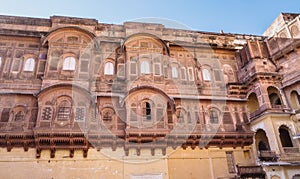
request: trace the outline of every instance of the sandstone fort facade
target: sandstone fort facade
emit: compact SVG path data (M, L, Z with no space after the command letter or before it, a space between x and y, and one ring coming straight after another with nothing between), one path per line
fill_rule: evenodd
M53 16L48 19L6 16L0 16L0 164L1 177L18 178L33 176L37 178L236 178L300 178L299 134L300 106L300 39L300 14L282 13L265 32L263 36L225 33L216 33L166 28L163 24L126 22L122 25L104 24L93 19Z

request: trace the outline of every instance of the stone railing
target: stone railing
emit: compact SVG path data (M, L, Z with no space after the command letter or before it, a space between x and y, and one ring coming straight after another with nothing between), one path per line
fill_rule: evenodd
M274 152L276 151L271 151L265 150L267 151L260 151L259 155L259 159L262 161L273 161L273 162L277 161L278 157L276 153Z
M237 166L238 171L238 175L242 178L252 177L261 178L265 178L265 172L261 166L258 166L254 165L252 166Z
M296 154L300 155L300 151L298 147L284 147L283 149L285 154Z

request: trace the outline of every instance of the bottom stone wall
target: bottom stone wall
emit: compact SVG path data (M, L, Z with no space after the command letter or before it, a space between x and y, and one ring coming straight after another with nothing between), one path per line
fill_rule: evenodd
M235 173L229 173L226 155L225 151L233 151L235 164L252 164L252 157L248 155L250 150L246 148L242 149L234 149L230 148L224 149L197 149L193 150L189 148L185 150L181 148L176 150L168 149L166 157L157 151L155 156L151 156L151 152L146 150L141 150L141 155L137 156L134 149L129 151L130 156L125 156L122 148L115 151L105 150L98 151L93 149L88 151L88 158L83 158L82 151L75 151L73 159L69 157L69 151L59 150L56 153L55 158L50 158L50 151L43 151L39 159L35 159L35 149L30 149L27 153L22 149L14 149L10 152L7 152L6 149L0 148L0 178L59 178L124 178L129 179L152 178L156 179L179 178L230 178L236 175Z

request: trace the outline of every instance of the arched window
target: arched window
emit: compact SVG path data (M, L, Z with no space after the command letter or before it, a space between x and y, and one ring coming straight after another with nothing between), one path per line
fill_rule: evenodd
M293 144L290 136L289 129L287 127L283 126L282 125L279 129L281 143L282 145L282 147L293 147Z
M281 106L282 104L280 97L279 98L280 94L279 91L274 87L268 87L267 89L269 97L269 100L271 104L272 108L277 108Z
M178 78L178 71L176 67L174 65L172 68L172 78Z
M270 150L269 142L267 137L265 131L261 129L257 130L257 131L255 135L255 138L256 146L259 152L260 150L260 152L263 151Z
M71 103L68 101L67 100L63 100L59 105L58 107L57 118L58 121L66 121L70 119L71 115Z
M104 74L107 75L113 75L114 73L114 66L112 62L106 62L104 68Z
M106 108L102 110L102 117L103 121L108 122L112 121L114 113L114 110L110 108Z
M206 81L211 81L211 74L209 70L207 69L203 69L202 73L203 75L203 80Z
M149 120L151 120L151 106L149 102L143 102L142 105L142 109L143 111L142 112L144 119Z
M141 73L144 74L150 74L150 65L148 61L142 61L141 64Z
M251 93L248 98L247 104L249 109L249 112L252 113L259 109L260 108L258 100L256 93Z
M25 60L23 71L27 71L31 72L34 71L35 64L35 60L33 58L29 58Z
M275 93L273 93L269 95L270 103L271 101L272 106L281 105L281 102L279 96Z
M217 111L215 110L210 110L210 114L209 112L210 116L210 122L211 124L215 124L219 123L219 116Z
M14 119L14 121L20 121L24 120L25 115L23 111L19 111L15 114Z
M63 70L68 70L72 71L75 70L76 65L76 61L74 57L67 57L64 59L63 66Z

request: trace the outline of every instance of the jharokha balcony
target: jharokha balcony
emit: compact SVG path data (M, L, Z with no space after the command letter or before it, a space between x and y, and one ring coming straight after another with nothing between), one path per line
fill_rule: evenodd
M269 161L276 162L278 159L278 157L276 153L274 152L276 151L261 150L263 151L260 151L259 155L259 159L262 161Z
M250 166L237 166L238 172L238 174L241 179L254 178L265 178L265 172L261 166L252 165Z
M297 147L284 147L283 150L285 152L280 155L280 160L285 161L299 161L300 159L300 149Z
M258 116L259 116L266 111L273 112L286 112L284 111L288 110L286 106L284 105L273 105L270 107L269 107L265 105L262 106L258 109L251 113L250 114L250 120L254 119Z

